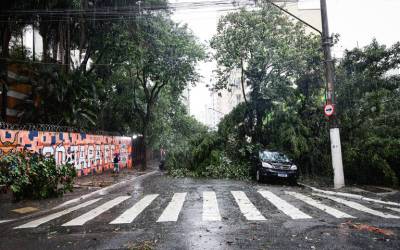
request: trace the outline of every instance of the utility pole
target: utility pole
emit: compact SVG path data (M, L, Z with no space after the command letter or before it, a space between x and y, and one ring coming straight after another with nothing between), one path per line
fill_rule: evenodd
M33 21L32 26L32 52L33 52L32 56L32 60L35 61L36 56L35 43L35 21Z
M322 46L324 51L325 67L326 89L326 104L332 107L331 113L329 117L330 129L331 153L332 161L332 165L334 173L334 187L336 190L345 186L342 158L340 135L335 110L335 103L334 86L335 76L334 72L335 68L331 53L331 47L333 44L333 39L329 34L329 30L326 0L320 0L320 4L322 25L322 32L312 25L286 10L273 2L275 0L265 0L269 3L285 13L296 19L320 34L322 38ZM283 0L279 2L284 2Z
M326 85L326 105L332 105L333 109L333 115L329 117L330 129L331 153L332 161L332 165L334 173L334 188L337 189L344 187L345 184L344 179L341 146L340 137L340 133L336 117L335 109L335 103L334 80L335 82L334 63L331 53L331 47L333 43L332 37L330 37L329 30L326 0L320 0L321 15L322 25L322 44L324 52L325 62L325 77L327 82Z

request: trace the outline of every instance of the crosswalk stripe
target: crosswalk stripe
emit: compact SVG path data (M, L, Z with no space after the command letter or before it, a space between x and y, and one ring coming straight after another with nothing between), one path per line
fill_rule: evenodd
M96 217L110 209L115 206L130 198L130 196L120 196L110 201L109 201L94 209L62 225L63 226L80 226L84 224L88 221Z
M38 219L27 223L17 227L15 227L15 229L28 228L34 228L40 226L40 225L48 222L55 219L72 212L77 210L88 206L100 200L102 198L97 198L99 199L93 199L78 205L49 215Z
M266 220L264 216L262 215L248 198L244 192L242 191L231 191L232 195L234 196L235 200L239 207L239 208L244 216L245 216L247 220L255 221Z
M356 202L350 201L335 197L321 194L313 193L312 195L330 199L336 202L340 203L357 210L367 213L377 216L385 218L392 218L399 219L400 217L385 213L379 212L381 211L374 210L358 203Z
M203 221L220 221L221 217L219 211L218 204L215 192L211 191L205 191L207 192L203 192L203 216L202 214Z
M336 209L328 206L307 196L300 194L300 193L285 191L285 193L290 195L300 200L329 214L337 218L356 218L352 216Z
M9 219L5 220L0 220L0 224L8 222L13 221L12 219Z
M395 202L385 201L370 198L355 194L339 192L329 191L327 190L323 190L313 187L302 184L305 186L310 188L315 192L317 192L330 195L346 197L347 198L351 198L365 201L377 203L387 205L396 206L400 206L400 203Z
M144 197L134 205L110 223L111 224L123 224L132 223L135 218L147 207L158 197L158 194L150 194L152 195L147 195Z
M400 213L400 208L386 207L386 208Z
M179 214L183 206L185 199L187 193L175 193L172 198L170 202L161 215L157 221L158 222L164 222L177 221L179 216Z
M312 217L304 213L295 207L284 200L273 194L272 192L263 190L259 190L258 192L265 198L284 213L293 219L308 219L312 218Z

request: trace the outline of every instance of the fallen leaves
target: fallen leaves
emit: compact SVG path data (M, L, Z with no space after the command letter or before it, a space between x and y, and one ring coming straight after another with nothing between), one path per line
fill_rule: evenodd
M393 231L388 229L384 229L373 226L367 224L357 223L352 223L351 221L347 221L347 222L341 224L342 228L344 226L350 227L348 228L354 229L360 231L365 231L380 234L387 236L391 236L395 235Z

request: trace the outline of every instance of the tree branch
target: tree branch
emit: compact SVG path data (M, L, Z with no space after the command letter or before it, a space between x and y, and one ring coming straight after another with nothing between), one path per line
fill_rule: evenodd
M86 69L87 63L90 57L91 52L91 48L89 45L86 51L85 56L82 62L79 70L81 71L85 71Z
M92 66L86 73L88 74L92 72L96 66L98 64L99 64L100 61L104 55L105 52L108 48L108 46L105 46L104 49L102 49L97 59L92 65Z

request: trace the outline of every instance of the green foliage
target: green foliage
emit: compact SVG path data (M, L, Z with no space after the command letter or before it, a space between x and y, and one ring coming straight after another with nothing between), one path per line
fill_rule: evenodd
M187 147L178 151L168 152L167 157L167 165L169 174L173 176L180 177L186 176L197 177L223 178L244 179L248 179L248 165L246 162L232 161L227 155L222 146L222 141L219 135L215 132L205 132L198 135L191 140Z
M72 191L74 178L76 177L76 172L74 166L70 164L66 164L57 166L54 157L50 158L34 153L25 152L10 153L5 155L0 158L0 185L4 185L11 188L14 195L15 199L19 200L23 198L28 198L39 199L58 196L68 191Z
M400 75L396 72L400 65L400 42L389 48L380 44L374 40L370 45L362 49L347 51L337 70L338 85L337 90L337 106L341 128L345 173L350 180L362 183L368 183L392 185L397 185L400 177L400 130L398 124L400 124Z
M314 176L332 176L330 155L329 124L322 114L324 98L323 64L319 38L306 34L302 25L297 24L266 3L258 10L250 11L244 10L226 15L219 21L217 34L210 44L216 50L215 57L218 63L219 82L214 86L216 90L223 89L230 89L229 82L230 75L238 70L242 72L242 77L251 88L246 103L240 105L224 118L219 125L222 149L232 160L249 161L254 151L246 149L246 142L256 148L263 147L284 152L294 160L303 174ZM347 51L337 67L337 108L342 136L342 149L347 181L367 184L397 185L400 174L399 146L400 132L399 128L400 78L397 72L400 64L400 44L395 44L391 49L374 42L365 48Z

